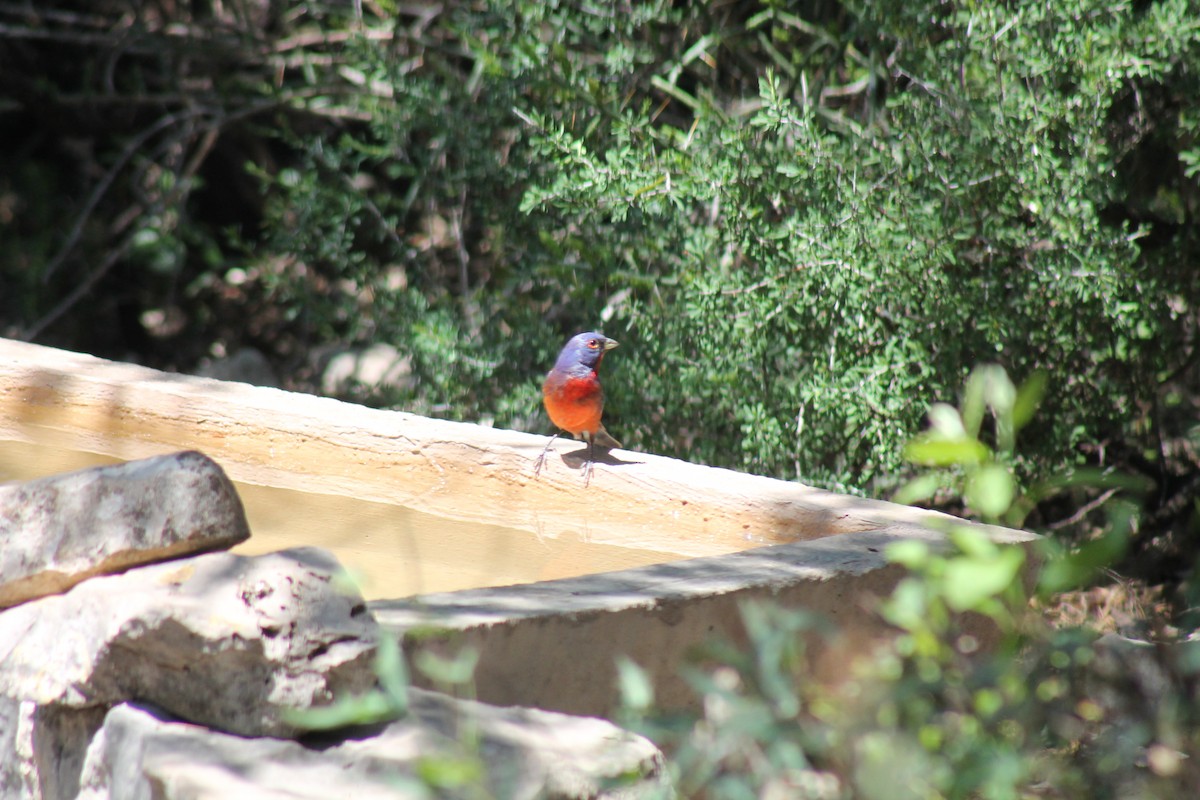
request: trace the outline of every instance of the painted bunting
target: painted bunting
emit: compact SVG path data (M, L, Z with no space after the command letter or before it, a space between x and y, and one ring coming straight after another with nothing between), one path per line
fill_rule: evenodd
M588 442L588 459L585 469L585 482L590 480L595 445L610 448L622 446L606 430L601 421L605 397L597 373L605 354L619 343L598 332L585 332L572 337L561 351L554 366L547 375L543 384L543 402L551 420L558 428ZM550 446L560 433L555 433L535 463L535 474L539 474Z

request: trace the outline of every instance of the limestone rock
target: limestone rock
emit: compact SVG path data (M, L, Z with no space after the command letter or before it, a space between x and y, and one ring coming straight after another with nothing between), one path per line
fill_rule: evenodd
M202 365L195 373L199 376L225 381L245 383L258 386L278 388L280 383L267 357L260 351L254 348L244 348L228 356L212 360Z
M245 515L236 491L218 464L198 452L189 451L0 487L0 603L1 608L64 591L90 577L194 553L234 546L250 536Z
M571 716L537 709L499 706L452 699L438 693L410 688L410 706L414 722L396 723L373 741L348 741L336 749L360 759L374 758L375 752L398 752L408 724L433 729L448 741L476 724L480 733L480 752L488 768L490 796L524 798L632 798L645 796L648 790L667 787L661 752L649 741L596 717ZM416 747L406 756L409 764L423 752ZM628 786L619 779L632 775L638 779Z
M237 797L298 800L353 797L357 800L398 800L428 796L412 783L417 760L463 752L458 731L476 729L479 755L484 763L484 796L514 800L586 798L608 799L644 797L661 783L661 755L650 742L603 721L524 709L492 707L413 689L411 716L338 743L307 746L298 742L274 739L246 740L169 719L148 709L126 704L113 708L88 750L80 778L79 800L170 800ZM609 789L621 776L633 776L632 783Z
M389 389L409 389L414 383L411 360L392 346L384 343L377 343L363 349L348 349L331 354L322 371L321 380L322 392L329 396L340 396L358 388L371 392Z
M71 709L59 706L39 706L32 701L0 696L0 796L7 800L53 800L75 798L79 789L79 778L87 748L105 720L106 708Z
M0 613L0 694L43 707L83 709L112 705L134 698L157 705L182 718L241 735L292 736L299 731L283 718L284 711L323 704L344 692L361 692L374 684L373 657L378 627L359 596L341 592L337 562L322 550L303 548L257 557L210 554L86 581L67 593L36 600Z

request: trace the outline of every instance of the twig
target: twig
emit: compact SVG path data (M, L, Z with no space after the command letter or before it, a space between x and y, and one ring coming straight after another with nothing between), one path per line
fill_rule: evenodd
M1078 523L1091 512L1098 508L1110 499L1119 489L1115 487L1106 491L1096 498L1078 509L1074 514L1067 518L1047 525L1047 529L1052 530L1059 530Z
M129 250L138 231L128 233L119 246L112 250L96 269L92 270L75 289L23 334L22 340L33 341L47 328L59 319L77 303L89 294L92 289ZM198 146L182 170L171 192L154 203L154 208L159 209L174 203L185 190L186 184L192 178L215 143L221 126L215 122L205 131ZM116 228L119 232L144 213L146 209L136 206L119 220Z
M252 105L218 118L211 109L195 108L164 116L133 139L95 189L77 220L66 242L44 273L44 278L61 264L75 244L89 216L118 173L146 141L172 125L208 114L215 118L204 132L196 149L183 167L172 191L154 203L152 208L161 208L176 201L181 196L217 140L221 129L229 124L289 102L290 98L278 98ZM22 340L32 341L88 294L91 290L129 250L137 231L131 231L124 239L96 268L90 272L72 292L22 334ZM135 207L119 221L114 230L118 233L146 210Z
M90 293L93 288L129 250L138 232L135 230L126 235L122 242L110 252L97 268L91 271L77 287L22 335L24 341L33 341L47 328L59 319L76 304ZM208 130L202 139L200 145L181 175L181 181L170 195L155 203L155 207L160 208L172 203L182 191L182 182L192 177L216 140L219 129L215 126ZM122 229L133 220L145 213L145 209L135 207L130 214L124 215L123 220L119 225Z
M83 32L49 30L10 25L0 23L0 39L37 40L94 45L112 44L113 35L108 32L89 33Z
M80 300L87 296L95 285L127 251L132 242L134 234L130 234L119 247L111 251L98 267L86 276L74 290L21 336L23 341L33 341L48 327L56 321Z
M29 3L20 4L4 2L0 4L0 13L7 14L26 20L32 19L38 22L48 21L99 29L108 28L113 20L105 16L50 9L33 9Z
M122 152L91 193L62 246L52 259L48 262L42 275L43 284L47 283L74 248L88 219L119 173L150 138L164 130L186 119L206 113L199 109L187 109L160 118L152 125L133 138Z
M370 215L375 219L383 233L399 251L403 250L404 244L377 204L373 202L367 194L356 187L352 178L338 170L322 158L322 166L340 176L346 188L356 193Z
M317 45L343 44L351 40L362 38L372 41L388 41L394 38L394 32L390 30L370 28L359 31L323 32L310 32L300 33L280 41L270 48L270 52L280 54L295 49L302 49Z

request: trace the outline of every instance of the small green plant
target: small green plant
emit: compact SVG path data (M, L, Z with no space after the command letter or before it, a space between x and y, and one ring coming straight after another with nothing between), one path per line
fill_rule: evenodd
M375 661L375 672L378 678L378 688L362 695L336 698L330 705L293 711L286 715L287 720L298 727L308 730L332 730L353 725L370 724L400 719L407 716L409 679L407 667L399 645L393 637L383 635L377 647Z
M502 776L489 776L481 751L481 744L475 720L467 714L455 721L456 737L445 739L443 746L421 754L409 775L398 774L390 778L396 787L418 798L455 797L467 800L490 800L497 797L496 790L503 791ZM330 705L291 712L286 718L293 724L309 731L325 731L401 720L410 715L409 672L402 649L395 638L386 635L381 637L376 656L375 671L378 678L377 688L361 695L338 698ZM423 648L414 657L417 668L441 690L455 696L472 693L474 671L478 656L472 648L463 648L451 657L443 657Z
M829 634L828 625L805 611L784 609L772 603L750 602L741 607L748 640L743 649L722 641L709 642L698 654L699 665L684 669L684 677L704 703L701 717L654 715L653 692L644 672L627 658L618 662L624 724L668 747L674 797L710 797L716 800L757 797L830 798L843 796L840 778L819 768L831 746L832 728L821 723L812 711L821 702L811 683L803 679L808 641Z
M1037 373L1018 389L1001 366L988 365L974 369L966 382L960 409L946 403L935 403L928 413L929 429L911 440L904 449L906 459L917 466L933 470L909 482L892 498L897 502L909 504L930 499L940 490L950 488L963 498L969 508L988 520L997 521L1012 509L1017 493L1017 479L1013 472L1017 433L1030 422L1044 394L1047 378L1044 372ZM993 422L991 447L984 440L984 424L989 410ZM1021 520L1006 520L1019 524Z
M1030 617L1028 585L1047 593L1090 580L1129 535L1133 501L1114 503L1100 544L1029 551L995 542L985 526L951 523L943 547L910 540L889 547L888 557L909 570L877 610L898 632L891 645L845 669L846 679L835 685L818 684L809 674L805 654L828 633L809 612L766 604L745 605L746 648L714 642L686 675L701 701L699 716L655 716L649 683L636 665L621 662L619 673L630 725L668 746L671 772L681 796L728 798L773 797L926 800L930 798L1189 798L1200 773L1190 762L1200 755L1195 699L1200 673L1200 649L1184 646L1170 651L1140 650L1137 662L1124 661L1129 651L1097 643L1097 634L1077 629L1051 630ZM932 471L902 488L902 497L928 498L936 491L961 491L971 509L991 519L1004 519L1029 496L1014 473L1018 433L1030 423L1049 382L1039 376L1017 388L1002 369L985 365L968 377L959 406L937 406L929 430L911 443L905 453ZM1070 482L1047 482L1041 492L1083 480L1076 475Z

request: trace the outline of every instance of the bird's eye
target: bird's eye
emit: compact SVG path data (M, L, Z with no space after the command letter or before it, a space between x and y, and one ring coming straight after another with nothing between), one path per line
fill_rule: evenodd
M592 339L587 342L587 347L590 349L596 349L599 347L599 343L597 339Z

